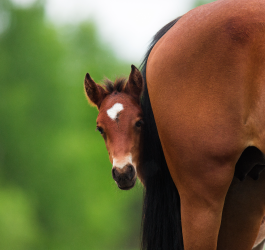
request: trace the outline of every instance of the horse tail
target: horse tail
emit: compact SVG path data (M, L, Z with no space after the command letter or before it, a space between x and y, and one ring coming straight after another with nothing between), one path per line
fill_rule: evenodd
M142 221L142 250L183 250L183 243L180 212L180 199L178 191L173 181L169 172L162 148L152 110L147 87L145 83L145 87L142 100L142 109L143 109L145 125L143 126L144 134L143 156L142 160L143 162L142 173L145 186ZM168 24L164 27L155 35L153 40L150 45L149 49L141 65L141 70L145 82L146 84L146 67L148 57L153 47L158 41L179 19L179 17Z

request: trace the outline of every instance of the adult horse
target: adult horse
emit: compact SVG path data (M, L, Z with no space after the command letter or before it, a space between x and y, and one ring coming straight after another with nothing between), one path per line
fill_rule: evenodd
M142 71L147 86L144 92L142 107L144 116L142 156L138 170L146 188L143 218L143 248L153 250L164 249L207 250L224 249L228 250L233 249L249 250L263 240L261 226L265 211L265 173L264 169L265 131L265 2L257 0L220 0L195 9L164 27L156 36L144 62ZM133 162L132 154L127 154L125 161L113 170L113 177L128 188L134 185L135 174L132 170ZM91 78L87 77L86 89L89 99L93 92L102 93L99 108L108 94L96 88L91 92ZM111 110L109 117L113 116L119 126L119 114L122 110L120 105L111 104L105 111ZM138 74L133 69L127 86L136 86L141 80ZM135 93L135 87L128 87L124 94ZM135 124L142 119L140 113L134 120ZM129 178L117 178L124 174ZM141 91L136 91L138 98ZM138 133L138 143L141 138Z

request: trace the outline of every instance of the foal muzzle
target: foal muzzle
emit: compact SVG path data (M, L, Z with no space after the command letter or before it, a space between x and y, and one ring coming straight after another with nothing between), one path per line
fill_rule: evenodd
M117 184L120 189L124 190L128 190L132 188L135 184L136 180L136 173L135 169L133 165L128 163L123 168L115 167L115 165L112 169L112 174L113 178Z

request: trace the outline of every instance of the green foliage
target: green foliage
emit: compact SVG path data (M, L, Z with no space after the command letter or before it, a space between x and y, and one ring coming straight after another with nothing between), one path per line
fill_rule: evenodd
M44 19L42 5L36 5L29 9L17 9L7 1L0 3L0 20L2 15L7 16L5 28L0 33L0 200L0 249L10 250L37 249L61 250L80 249L107 250L116 249L138 249L142 189L140 185L128 192L118 190L111 176L111 166L104 143L99 134L95 132L97 110L88 105L84 94L83 83L85 73L89 72L95 81L100 81L105 76L113 80L117 74L128 75L131 66L118 60L109 48L99 40L94 25L89 23L61 28L56 28Z
M216 0L195 0L194 3L194 7L198 7L198 6L213 2Z

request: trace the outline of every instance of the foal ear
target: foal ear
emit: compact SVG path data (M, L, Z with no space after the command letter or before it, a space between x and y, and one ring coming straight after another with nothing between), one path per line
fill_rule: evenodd
M129 94L135 98L138 103L140 103L140 98L143 91L144 84L142 76L139 70L133 65L131 65L131 71L128 82L127 83L125 88L125 92Z
M91 77L90 76L88 72L85 77L84 84L86 94L89 100L92 104L96 105L98 109L99 109L102 102L106 95L107 95L105 90L98 84L97 85Z

